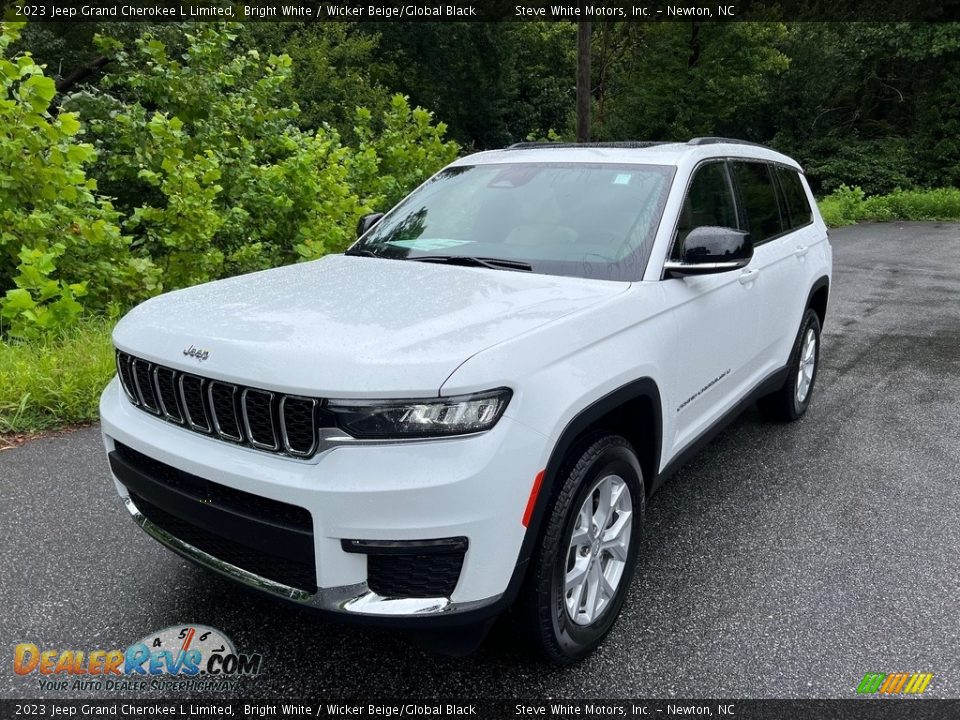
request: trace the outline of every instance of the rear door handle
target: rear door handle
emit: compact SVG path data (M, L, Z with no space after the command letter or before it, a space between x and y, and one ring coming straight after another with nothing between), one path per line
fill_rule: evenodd
M802 257L806 255L809 250L809 246L797 246L794 253L798 257Z
M738 279L742 285L747 285L755 280L760 271L756 268L743 270Z

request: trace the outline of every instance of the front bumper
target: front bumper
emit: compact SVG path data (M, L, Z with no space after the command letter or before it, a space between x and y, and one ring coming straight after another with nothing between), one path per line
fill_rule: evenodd
M113 477L118 492L135 521L152 537L189 560L248 586L303 605L348 616L389 620L472 617L498 605L514 574L525 530L521 522L533 479L546 461L547 446L545 437L505 416L490 432L463 438L383 445L333 447L306 461L271 455L193 433L149 415L130 405L115 378L101 396L102 431L107 452L114 455L120 444L167 466L228 488L307 510L311 519L315 587L308 590L273 580L195 545L150 519L151 513L138 505L140 497L128 487L130 480L115 469ZM422 541L455 536L467 538L468 546L454 591L435 597L384 596L368 585L368 555L346 551L341 541Z

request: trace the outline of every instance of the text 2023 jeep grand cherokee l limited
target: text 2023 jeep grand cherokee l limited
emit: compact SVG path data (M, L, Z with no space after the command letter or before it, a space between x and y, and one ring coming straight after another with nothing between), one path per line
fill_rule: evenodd
M174 551L208 568L269 593L339 615L423 630L476 628L509 607L547 658L560 663L584 656L600 642L617 618L635 565L646 498L715 430L755 399L772 417L792 421L805 413L814 385L833 260L826 230L797 162L768 148L716 138L699 138L688 143L524 144L461 158L434 176L387 214L363 218L360 238L347 253L164 294L135 308L115 327L118 373L101 400L102 430L117 490L141 527Z

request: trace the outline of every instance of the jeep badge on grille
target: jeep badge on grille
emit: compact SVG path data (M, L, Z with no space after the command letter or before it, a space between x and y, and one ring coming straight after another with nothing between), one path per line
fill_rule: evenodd
M196 348L193 344L188 348L183 350L183 355L190 357L195 357L198 361L202 361L206 360L209 356L209 350L203 350Z

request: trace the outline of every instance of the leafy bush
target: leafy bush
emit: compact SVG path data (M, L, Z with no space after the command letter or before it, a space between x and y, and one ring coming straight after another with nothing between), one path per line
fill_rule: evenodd
M115 371L113 350L110 340L112 321L105 319L82 319L68 329L48 333L29 342L0 343L0 432L30 432L67 424L96 420L100 393Z
M389 107L392 93L378 80L386 70L376 57L378 35L363 31L363 23L320 22L316 23L251 23L247 29L249 43L264 55L286 53L292 58L292 76L290 82L284 84L286 104L296 103L301 110L296 122L301 129L310 130L325 126L335 128L350 145L354 144L355 107L362 106L369 109L377 117Z
M76 140L81 127L77 114L64 112L54 115L48 109L56 91L54 83L26 53L8 60L5 51L18 37L20 24L0 24L0 253L0 287L6 290L0 301L0 333L24 339L73 322L85 308L104 311L113 298L124 298L126 302L144 297L155 288L155 276L149 260L129 257L129 238L122 235L118 226L119 216L110 203L96 193L96 184L84 171L95 158L94 147Z
M818 205L827 225L833 227L848 225L863 221L873 221L878 222L898 220L922 221L947 220L960 220L960 188L942 188L927 190L896 190L890 194L867 197L862 188L843 185L838 190L819 201Z
M358 216L375 209L385 209L457 155L458 145L442 140L446 128L422 108L411 108L405 97L395 95L379 118L362 107L355 112L355 146L346 145L328 125L308 134L297 127L298 107L288 99L291 59L285 55L261 56L241 43L244 26L204 24L185 36L181 49L173 53L155 36L145 32L129 49L111 38L98 38L100 50L110 56L114 70L104 78L101 89L88 89L64 99L64 111L50 110L56 85L26 53L7 60L6 54L21 28L4 24L0 42L0 285L8 289L0 302L0 336L29 338L70 325L84 312L104 313L113 305L124 307L160 291L341 251L351 242Z
M876 140L863 140L854 136L839 136L813 141L799 153L809 179L817 191L832 192L844 185L861 187L867 195L877 195L891 192L898 188L917 185L920 180L912 168L910 160L916 153L907 141L899 138L888 138Z
M102 90L79 93L66 102L86 115L100 155L92 171L125 217L123 228L133 236L133 245L161 268L164 288L174 288L343 250L350 242L360 214L392 205L408 190L455 157L457 144L441 140L446 129L421 108L411 109L403 96L395 96L374 131L372 113L360 107L356 115L357 146L344 145L339 134L327 125L308 133L296 126L299 108L288 97L293 62L286 54L261 57L258 49L244 49L243 26L202 24L186 35L186 49L172 55L165 44L147 32L129 49L109 38L99 38L100 50L111 55L116 70L103 79Z
M880 221L885 220L910 220L914 221L931 220L945 220L960 219L960 188L939 188L928 190L897 190L885 196L867 198L864 204L863 219Z
M836 191L818 201L818 206L825 223L832 228L856 223L860 219L866 194L858 187L852 188L842 184Z

